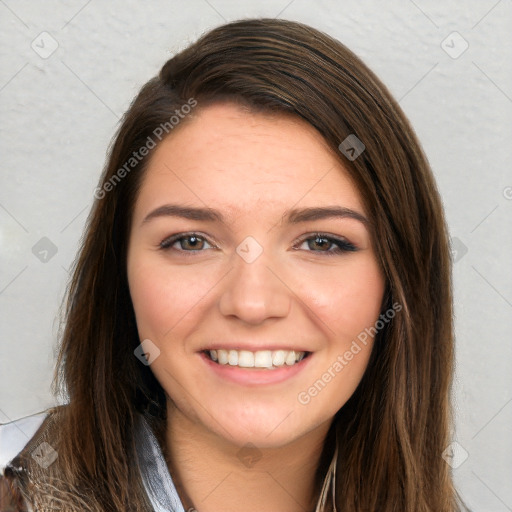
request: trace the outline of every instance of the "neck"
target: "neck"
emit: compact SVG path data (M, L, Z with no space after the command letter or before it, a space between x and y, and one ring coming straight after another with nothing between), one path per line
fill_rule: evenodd
M244 446L237 445L190 420L175 407L168 406L166 438L166 454L169 470L186 511L211 512L239 512L241 508L246 512L313 512L322 484L322 477L330 461L328 454L322 454L330 424L324 424L287 445L274 448L259 449L249 443Z

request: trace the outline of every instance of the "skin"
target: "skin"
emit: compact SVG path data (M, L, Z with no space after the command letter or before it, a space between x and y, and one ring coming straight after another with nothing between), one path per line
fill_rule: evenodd
M154 150L134 208L127 261L128 280L141 341L147 339L160 351L150 367L168 395L167 451L170 470L185 506L208 512L243 510L250 512L312 510L315 497L314 473L332 418L354 392L366 369L373 339L305 405L297 397L319 379L351 345L358 335L378 319L386 283L375 256L369 229L362 221L346 217L335 217L290 224L283 216L288 209L340 205L365 215L359 192L336 156L313 127L296 117L253 113L227 102L197 110ZM199 351L207 346L222 348L229 341L243 347L299 347L311 352L306 364L296 375L276 384L248 385L228 380L212 371ZM160 215L143 222L150 212L167 203L219 210L226 218L226 223ZM250 264L239 254L237 247L250 235L264 251ZM331 242L315 243L315 232L351 242L358 250L351 252L331 253L338 246ZM183 239L165 250L159 245L171 235L191 232L204 239ZM245 372L268 372L273 370L250 369Z

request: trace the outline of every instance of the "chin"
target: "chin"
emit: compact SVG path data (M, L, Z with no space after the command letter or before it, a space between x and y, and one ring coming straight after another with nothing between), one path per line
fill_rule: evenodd
M232 408L227 408L213 416L216 421L211 422L212 416L209 417L210 428L227 441L238 446L244 446L249 443L260 448L278 448L286 445L304 435L309 431L315 428L316 424L311 418L304 417L300 409L295 410L293 406L285 407L281 404L273 407L263 403L258 405L253 402L249 405L243 405Z

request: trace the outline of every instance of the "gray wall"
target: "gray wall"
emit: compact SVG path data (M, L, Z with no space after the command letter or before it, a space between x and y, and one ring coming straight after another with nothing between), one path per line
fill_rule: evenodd
M58 308L107 149L119 119L142 84L155 74L170 54L182 48L207 29L229 20L251 16L278 17L306 22L338 38L361 56L389 87L413 123L433 167L443 198L457 261L454 267L457 352L455 394L456 424L454 457L450 458L459 490L474 510L490 512L512 510L511 420L512 416L511 355L512 306L511 237L512 184L510 131L512 116L512 0L453 1L399 0L387 2L277 0L256 2L227 0L153 1L4 1L0 2L1 65L0 70L1 159L0 220L1 271L0 278L1 335L0 378L0 423L22 417L47 407L55 401L49 390L54 359Z

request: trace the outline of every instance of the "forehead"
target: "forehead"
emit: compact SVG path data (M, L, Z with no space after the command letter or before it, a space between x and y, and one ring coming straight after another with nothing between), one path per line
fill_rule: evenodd
M246 212L276 210L293 205L310 206L320 204L341 204L345 207L363 209L357 188L336 154L330 149L321 135L309 124L295 116L253 113L229 102L201 108L159 144L152 155L143 180L135 210L144 210L172 199L204 206L223 207L226 215L235 218Z

